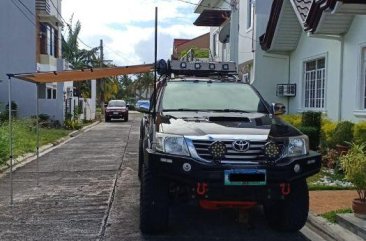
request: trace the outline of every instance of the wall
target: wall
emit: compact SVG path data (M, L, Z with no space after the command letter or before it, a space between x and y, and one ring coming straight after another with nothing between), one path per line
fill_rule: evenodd
M362 91L365 87L361 85L361 48L366 46L366 16L356 16L348 32L344 38L344 60L343 83L342 88L343 92L342 97L342 113L341 117L346 120L359 121L366 120L366 110L362 109L360 102Z
M29 12L25 11L25 14L34 22L30 22L15 6L11 0L1 0L0 5L0 79L3 80L0 84L0 101L5 105L8 101L8 82L6 74L9 73L15 73L36 72L36 55L35 44L36 38L35 19ZM35 85L24 81L13 79L12 84L12 98L18 105L18 115L22 117L25 116L34 115L36 106L36 89ZM23 1L24 4L35 14L35 1ZM24 8L22 5L18 4L18 8Z
M303 107L303 62L309 60L323 56L326 56L326 82L325 105L324 113L328 115L329 118L336 120L338 119L339 115L338 107L340 74L341 42L337 40L320 38L310 37L303 33L299 41L297 49L291 53L290 58L291 59L290 64L291 67L290 76L291 83L295 83L297 86L297 90L296 97L290 99L290 104L289 113L297 113L305 110Z

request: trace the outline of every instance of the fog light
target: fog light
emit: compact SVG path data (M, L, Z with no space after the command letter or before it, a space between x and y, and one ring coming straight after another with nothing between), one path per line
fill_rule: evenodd
M183 170L187 172L189 172L191 169L191 165L188 163L184 163L183 166Z
M294 171L295 173L299 173L301 169L301 166L299 164L295 164L294 167Z
M264 151L266 156L270 159L275 159L279 158L279 157L281 153L281 148L277 144L272 142L268 142L265 146Z

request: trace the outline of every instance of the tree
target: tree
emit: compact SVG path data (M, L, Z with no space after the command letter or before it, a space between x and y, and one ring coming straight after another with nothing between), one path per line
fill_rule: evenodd
M153 88L154 78L154 77L152 72L144 73L143 73L135 75L138 77L134 83L135 88L135 92L138 98L141 99L146 99L148 98L152 88Z
M73 15L70 20L70 24L67 25L67 32L66 37L62 34L62 52L63 56L70 64L72 69L77 69L92 68L98 66L99 60L97 56L98 47L93 48L90 50L83 49L79 49L78 36L81 29L81 24L78 20L74 26L72 24ZM74 85L81 93L84 98L90 97L90 81L75 82Z

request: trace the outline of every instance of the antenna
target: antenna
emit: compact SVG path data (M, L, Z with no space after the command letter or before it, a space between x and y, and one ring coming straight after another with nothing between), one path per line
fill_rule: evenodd
M158 19L158 7L155 7L155 42L154 65L154 88L153 105L153 119L155 119L156 115L156 93L157 75L157 37Z

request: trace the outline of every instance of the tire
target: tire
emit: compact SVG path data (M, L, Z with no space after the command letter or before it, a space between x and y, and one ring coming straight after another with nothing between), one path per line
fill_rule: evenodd
M105 122L110 122L112 120L110 118L106 117L105 118Z
M270 227L274 229L279 231L290 232L295 232L301 229L305 224L307 220L309 208L309 197L307 184L305 179L303 179L298 181L291 183L291 191L285 200L281 200L268 203L264 205L264 210L267 221Z
M168 186L164 180L156 175L147 167L143 165L143 169L141 186L140 191L140 229L142 233L149 234L157 234L162 232L166 230L168 226L169 220L169 197Z
M142 179L141 181L142 175L142 168L144 160L143 145L143 140L141 139L139 139L139 147L138 164L138 177L141 183Z
M124 121L127 122L128 122L128 114L125 118L124 116Z

